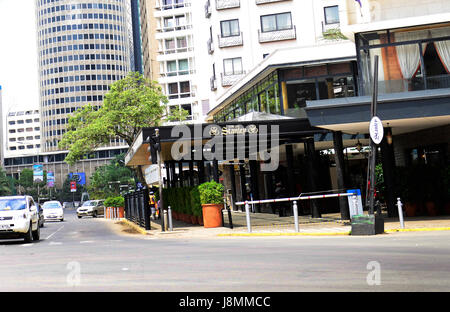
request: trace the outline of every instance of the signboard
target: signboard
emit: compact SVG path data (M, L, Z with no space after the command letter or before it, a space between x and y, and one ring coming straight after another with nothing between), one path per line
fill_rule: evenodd
M44 181L43 172L43 165L39 164L35 165L33 165L33 182L39 183Z
M84 172L79 172L81 173L69 173L69 179L74 181L78 184L81 185L86 185L86 176Z
M54 187L54 180L55 182L54 173L52 172L47 172L47 187L51 188Z
M71 181L70 184L70 191L72 192L76 192L77 190L77 183L75 181Z
M382 121L376 116L372 118L372 119L369 126L369 130L370 136L372 140L376 145L380 144L383 138L384 132Z
M361 193L360 189L356 189L352 190L347 190L347 193L356 193L356 204L353 197L354 196L348 196L348 200L350 217L351 218L356 215L362 215L363 213L363 207L362 202Z

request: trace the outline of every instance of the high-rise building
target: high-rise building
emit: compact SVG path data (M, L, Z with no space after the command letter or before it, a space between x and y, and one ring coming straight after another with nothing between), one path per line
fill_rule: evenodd
M79 108L89 103L95 107L101 107L104 95L109 89L110 84L125 77L130 70L131 65L128 15L130 3L126 0L85 0L81 1L69 0L36 0L36 7L38 43L40 96L41 124L42 124L41 147L43 152L59 151L58 144L66 130L69 116ZM110 146L115 147L124 146L124 142L120 140L112 140Z
M11 111L7 113L6 120L6 146L5 157L11 157L27 155L38 155L40 150L40 138L41 134L40 123L40 114L39 110L31 110Z

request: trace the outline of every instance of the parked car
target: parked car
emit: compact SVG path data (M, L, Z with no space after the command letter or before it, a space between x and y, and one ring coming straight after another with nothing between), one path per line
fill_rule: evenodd
M104 207L104 200L90 200L85 202L82 206L77 209L77 214L78 218L80 218L84 216L91 216L95 218L100 215L104 214L105 205Z
M8 239L23 238L26 243L30 243L34 240L38 241L40 238L39 218L37 205L31 196L24 195L26 196L12 196L0 197L0 239Z
M64 221L64 212L63 207L59 201L48 201L43 204L44 218L44 220L57 220Z
M44 227L44 222L45 222L43 210L42 206L39 204L37 204L37 207L39 219L39 227Z

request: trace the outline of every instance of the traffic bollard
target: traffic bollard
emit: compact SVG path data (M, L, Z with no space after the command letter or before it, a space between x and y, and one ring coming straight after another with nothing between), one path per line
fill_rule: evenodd
M248 232L250 233L252 232L251 227L250 212L250 208L248 202L245 202L245 208L247 224Z
M168 217L169 231L173 231L172 215L171 207L169 205L168 208Z
M399 217L401 228L404 229L404 224L403 213L402 206L403 206L401 201L400 198L397 198L397 204Z
M293 211L294 215L295 229L296 232L299 232L299 227L298 210L297 201L293 201Z

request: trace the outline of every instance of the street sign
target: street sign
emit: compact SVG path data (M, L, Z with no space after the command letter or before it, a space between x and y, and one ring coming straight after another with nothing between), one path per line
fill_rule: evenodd
M76 192L77 190L76 182L75 181L71 181L73 182L70 182L70 191L72 192Z
M383 138L384 132L382 121L376 116L374 116L371 121L369 126L369 130L370 136L372 140L376 145L380 144Z

